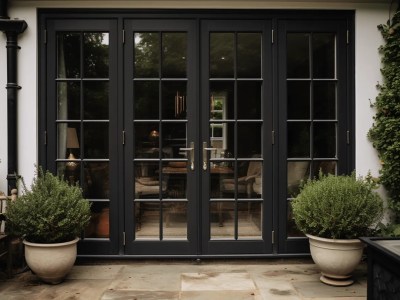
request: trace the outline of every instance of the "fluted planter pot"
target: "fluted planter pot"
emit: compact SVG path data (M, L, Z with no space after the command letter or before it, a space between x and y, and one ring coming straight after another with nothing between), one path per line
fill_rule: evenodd
M32 243L24 240L23 242L25 246L25 258L28 265L32 271L34 273L42 280L47 283L56 284L62 282L75 263L77 252L77 242L80 240L77 238L72 241L61 243L48 244Z
M346 286L350 285L354 282L351 278L352 273L360 262L363 252L364 244L358 239L332 239L322 238L310 235L306 235L309 239L311 256L313 260L320 270L322 275L320 279L323 283L335 286Z

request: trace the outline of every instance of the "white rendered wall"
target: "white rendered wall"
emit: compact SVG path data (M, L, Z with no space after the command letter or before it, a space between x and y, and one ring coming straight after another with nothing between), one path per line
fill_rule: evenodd
M387 22L389 11L389 1L380 0L381 4L374 4L362 3L367 1L339 1L335 2L325 1L304 2L298 1L269 1L265 0L253 1L203 1L171 1L165 0L149 1L36 1L12 0L10 4L9 17L23 19L28 23L28 28L25 33L20 36L19 41L21 48L18 55L18 84L22 87L18 95L18 152L19 172L29 186L34 173L34 165L38 160L37 129L38 104L37 95L37 20L36 16L37 8L64 7L76 7L153 8L246 8L253 9L257 8L274 9L280 8L289 9L303 8L310 9L356 9L355 25L356 89L356 168L357 173L365 175L370 169L373 175L377 175L380 166L376 153L366 135L373 121L374 110L370 108L369 101L374 101L377 94L376 83L381 81L380 66L380 57L377 49L383 41L376 25ZM4 34L0 34L0 160L0 190L6 191L7 159L6 128L7 124L6 113L6 59L5 38Z

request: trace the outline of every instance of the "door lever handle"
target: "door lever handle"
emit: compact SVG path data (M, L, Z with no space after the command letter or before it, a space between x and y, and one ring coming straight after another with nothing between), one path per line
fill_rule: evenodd
M207 147L207 142L203 142L203 170L205 171L207 170L208 160L208 155L207 151L217 151L217 148L213 148Z
M189 155L190 169L193 170L195 169L194 164L194 142L190 142L190 147L186 148L179 148L180 151L188 151Z

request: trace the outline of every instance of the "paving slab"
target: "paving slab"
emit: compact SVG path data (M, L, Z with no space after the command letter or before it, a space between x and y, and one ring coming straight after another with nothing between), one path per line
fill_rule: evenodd
M98 265L88 266L74 266L69 274L68 273L67 279L89 279L93 280L100 279L112 279L116 278L117 274L125 267L121 265Z
M178 291L172 292L174 291L154 291L150 292L146 291L119 290L108 290L98 299L105 300L134 300L132 299L139 300L171 300L180 299L179 293Z
M292 289L288 290L282 290L282 289L278 287L277 289L260 289L259 292L263 300L298 300L303 299L298 296L296 292Z
M249 290L254 291L256 288L253 281L248 273L239 273L234 272L230 273L186 273L182 274L182 282L181 291L224 291Z
M263 300L262 296L256 291L251 290L249 291L185 291L181 292L180 300Z
M337 287L326 285L319 281L305 282L296 281L292 283L294 287L301 296L305 298L312 298L321 299L337 297L366 297L367 293L366 287L357 282L350 286L346 287Z

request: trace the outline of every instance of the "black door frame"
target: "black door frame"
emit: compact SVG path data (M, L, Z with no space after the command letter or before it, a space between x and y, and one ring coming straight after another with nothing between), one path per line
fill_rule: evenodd
M302 24L303 21L310 22L339 22L346 25L346 33L341 28L341 38L347 35L348 39L345 46L346 66L346 79L347 87L343 91L346 95L346 102L342 108L340 117L346 125L348 139L341 134L339 138L345 149L342 153L340 171L348 173L355 168L355 130L354 45L354 11L282 10L186 10L159 10L116 10L104 11L92 9L85 10L71 9L60 10L52 9L38 9L39 81L38 85L39 93L38 105L39 109L38 127L39 153L39 164L55 172L54 160L56 145L54 125L50 122L56 112L50 111L48 105L54 94L49 88L53 80L48 72L53 66L50 58L55 49L50 42L56 29L55 23L60 24L60 30L64 29L64 24L76 24L76 30L88 29L88 21L103 22L108 19L116 23L111 28L116 31L113 41L117 44L113 59L117 60L116 71L120 75L124 68L123 41L124 19L169 19L173 20L188 19L196 21L198 30L201 20L262 20L272 23L272 31L270 35L272 43L272 71L274 75L271 81L273 98L273 130L275 134L275 142L272 148L272 160L277 162L272 170L264 170L265 174L270 174L273 193L272 206L272 213L275 217L272 222L272 229L276 234L270 238L275 240L270 254L263 253L246 254L246 256L281 256L306 254L309 250L304 248L306 239L295 239L288 241L285 236L286 220L286 204L282 206L283 196L285 171L283 167L286 163L282 157L282 151L286 146L286 140L280 134L284 129L282 110L285 95L282 91L280 69L283 63L280 43L283 37L282 29L283 23L288 22ZM124 223L122 216L124 203L113 201L117 207L111 216L115 221L111 231L114 235L111 245L104 247L97 241L86 241L80 243L80 256L128 257L125 251L123 235ZM126 175L123 157L122 135L118 134L114 138L112 154L116 161L114 172L118 175L110 181L115 191L115 199L123 197L122 193L125 183L118 179ZM208 254L198 247L195 253L178 255L170 252L160 256L215 257L225 254ZM119 76L115 86L115 93L118 103L122 103L124 82ZM115 114L119 120L123 119L124 109L120 106L114 106ZM124 130L121 120L112 126L117 133ZM198 150L194 161L199 162L200 145L196 145ZM146 256L153 257L158 255L136 254L131 256ZM205 95L201 94L199 89L195 91L204 99ZM201 61L197 60L196 67L200 67ZM239 254L231 254L231 256L244 256ZM195 133L200 137L200 132Z

